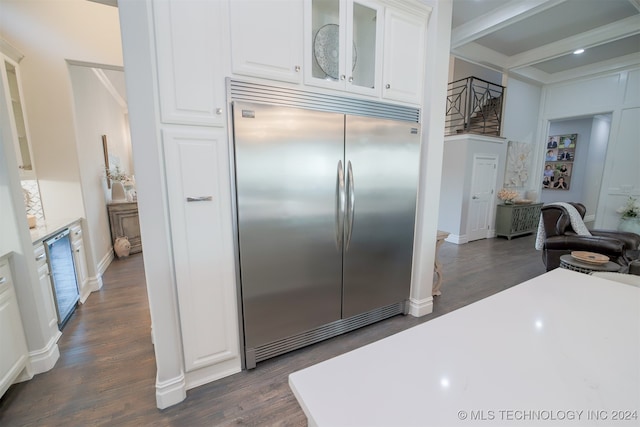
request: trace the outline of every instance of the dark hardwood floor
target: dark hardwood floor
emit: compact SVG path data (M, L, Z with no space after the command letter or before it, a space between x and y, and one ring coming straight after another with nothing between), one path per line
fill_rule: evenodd
M533 250L535 236L524 236L510 241L500 238L483 240L461 245L445 243L440 250L444 276L442 288L443 295L435 298L433 314L420 318L399 316L258 364L255 370L243 372L188 391L186 400L180 404L161 411L155 407L155 361L150 335L150 320L144 276L142 253L114 261L105 273L103 290L92 294L70 319L59 342L61 357L51 371L37 375L30 381L13 385L0 401L0 426L87 426L92 425L125 426L201 426L256 425L305 426L307 420L288 387L288 374L432 319L474 302L541 274L545 271L539 252Z

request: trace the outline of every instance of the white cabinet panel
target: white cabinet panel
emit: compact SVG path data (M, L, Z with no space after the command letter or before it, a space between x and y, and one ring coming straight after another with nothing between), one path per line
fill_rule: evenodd
M2 346L0 357L0 397L16 379L22 370L27 366L28 360L28 355L25 337L16 296L12 281L9 265L6 260L0 260L0 342Z
M234 251L233 247L229 163L226 133L221 130L201 129L163 130L163 135L173 250L185 363L185 368L187 372L233 359L240 365Z
M53 294L53 290L44 245L40 243L34 247L34 254L38 270L39 282L39 290L42 295L42 300L44 304L43 309L43 314L50 328L57 328L58 319Z
M233 73L238 74L296 83L301 83L303 19L303 10L302 3L298 0L229 0L230 25L231 29L231 57Z
M425 46L425 35L428 16L417 13L410 13L391 8L387 8L385 12L385 22L384 53L382 96L386 99L417 104L421 102L423 89Z
M157 0L153 2L155 30L161 116L161 120L166 123L183 123L220 126L224 125L223 108L225 104L223 75L224 71L223 62L224 54L223 43L225 39L222 24L222 2L212 1L195 1Z
M88 272L84 242L82 235L82 228L80 223L75 223L70 228L70 237L72 248L77 279L78 286L80 294L80 301L84 303L90 292L88 285Z

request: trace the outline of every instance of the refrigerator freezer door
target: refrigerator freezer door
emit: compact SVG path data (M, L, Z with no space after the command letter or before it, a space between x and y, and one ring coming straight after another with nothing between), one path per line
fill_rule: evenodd
M344 151L344 115L235 101L233 107L240 264L246 349L252 348L297 334L340 319L342 268L341 224L335 224L343 216L335 211L344 209L344 196L338 193L345 188L340 181Z
M346 116L345 145L347 208L345 247L343 270L343 306L342 317L347 318L373 309L409 299L411 274L416 200L419 166L419 145L420 139L417 124L357 116Z

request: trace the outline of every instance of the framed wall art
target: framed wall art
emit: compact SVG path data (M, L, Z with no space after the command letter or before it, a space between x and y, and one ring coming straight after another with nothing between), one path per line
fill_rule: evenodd
M565 135L553 135L548 137L546 148L545 157L542 186L543 189L554 190L569 190L573 171L578 134L567 134Z

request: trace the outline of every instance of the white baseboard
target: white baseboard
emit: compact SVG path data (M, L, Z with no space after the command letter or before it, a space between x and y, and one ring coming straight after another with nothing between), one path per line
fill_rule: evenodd
M433 312L433 297L430 297L420 300L409 299L409 314L415 317L420 317L424 316Z
M465 235L460 235L450 234L445 240L445 241L456 244L463 244L468 243L468 237Z
M47 345L42 349L29 352L29 359L31 366L31 373L35 375L44 372L51 370L55 365L60 356L59 349L57 343L62 334L59 330L49 341Z
M186 373L186 389L188 390L217 380L234 374L241 371L241 364L240 357L238 356L223 362L208 366Z
M102 277L104 273L114 259L114 255L113 250L109 250L105 255L100 261L97 266L97 275L89 278L89 288L91 292L97 291L101 289L103 285Z
M186 397L186 384L184 374L180 375L180 376L167 381L161 382L156 379L156 404L159 409L164 409L179 403L183 401Z

